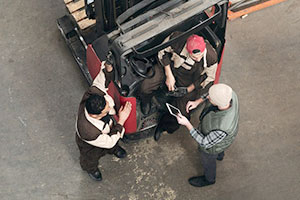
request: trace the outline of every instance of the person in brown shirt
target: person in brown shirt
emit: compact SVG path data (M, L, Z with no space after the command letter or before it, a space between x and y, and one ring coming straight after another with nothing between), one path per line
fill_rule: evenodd
M185 106L188 101L197 99L202 95L208 92L209 87L213 84L215 77L218 61L217 53L208 41L206 41L200 36L193 34L186 40L179 41L162 50L158 54L158 58L162 66L155 66L155 70L156 72L153 78L144 80L141 85L141 109L144 114L149 112L150 108L152 95L154 91L158 89L164 82L169 92L173 97L170 103L180 109L181 113L189 119L190 118L190 114L186 112ZM164 113L155 132L155 140L158 140L162 132L166 131L171 134L179 128L176 118L168 113ZM163 41L166 42L171 39L174 38L180 34L180 32L174 32Z
M98 167L98 162L101 157L107 154L113 154L119 158L124 158L126 155L126 151L121 147L118 144L119 139L123 137L125 131L123 126L131 111L131 104L127 101L123 108L122 106L118 113L118 121L114 120L113 115L115 115L114 102L111 96L107 92L107 86L113 76L113 69L111 65L105 64L105 60L102 64L101 70L93 82L92 86L84 94L79 106L78 115L76 122L76 140L80 153L80 164L82 169L86 171L91 178L97 181L102 181L102 175Z

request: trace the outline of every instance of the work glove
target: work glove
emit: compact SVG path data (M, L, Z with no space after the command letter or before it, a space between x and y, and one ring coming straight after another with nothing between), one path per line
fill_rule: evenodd
M114 59L111 51L109 51L107 57L106 58L106 62L107 64L115 66L114 65Z
M173 91L168 92L166 95L166 96L177 97L182 97L188 93L187 88L188 87L176 87L175 85L175 90Z

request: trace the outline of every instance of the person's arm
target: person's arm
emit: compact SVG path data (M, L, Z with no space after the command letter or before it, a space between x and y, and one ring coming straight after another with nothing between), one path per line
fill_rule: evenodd
M196 85L192 84L187 87L187 91L188 93L192 92L195 88L195 86Z
M126 102L123 108L123 106L122 106L119 111L119 118L118 123L111 128L109 133L107 134L100 134L95 140L91 141L84 140L88 143L94 146L102 148L111 148L114 146L115 146L119 139L123 137L125 130L123 126L129 115L131 111L131 108L132 106L130 102Z
M212 46L211 44L207 42L206 44L207 54L206 53L207 66L201 74L207 76L201 82L201 86L205 89L203 90L208 90L209 88L213 83L214 82L217 69L218 65L218 56L216 51Z
M206 100L207 100L208 94L209 93L204 93L206 94L200 95L202 96L198 99L194 101L188 101L186 105L186 111L188 114L190 110L194 109L200 104Z
M112 72L114 68L113 68L112 64L109 63L105 61L104 65L106 73L107 72L108 73Z
M193 91L195 88L196 90L196 87L194 83L190 85L187 87L187 92L189 93ZM199 85L201 84L196 84Z
M170 46L169 46L164 49L160 50L158 53L158 59L162 66L166 66L171 64L172 60L171 59L173 51L172 47ZM164 43L170 40L170 36L169 36L162 42Z
M165 82L167 86L169 91L173 91L175 89L174 87L175 83L175 79L171 69L171 67L170 65L172 61L171 58L174 51L171 46L168 47L158 52L158 57L159 61L164 68L166 78L166 82ZM163 42L164 43L170 40L171 35L166 38Z
M102 148L111 148L114 146L115 146L119 139L123 137L125 130L123 126L129 115L131 111L131 104L130 102L126 102L124 107L121 107L119 111L119 119L117 124L112 126L110 130L110 133L106 134L100 134L96 140L87 142L95 146Z
M92 86L96 86L98 88L103 91L106 91L107 87L110 82L114 80L114 70L113 66L105 61L104 60L101 64L100 70L96 77L95 78L92 84Z
M108 134L112 136L119 133L120 134L120 138L123 138L123 136L125 132L125 127L124 129L123 124L121 124L118 122L117 124L112 127L110 133Z
M122 107L119 110L119 114L118 112L119 117L118 124L122 125L122 127L129 116L132 108L132 104L128 101L127 100L124 106L120 106Z
M191 136L195 139L200 146L206 149L208 149L221 142L227 135L227 133L223 131L219 130L210 131L208 135L205 136L205 135L201 133L198 129L192 128L190 131Z
M201 82L200 86L203 88L204 92L208 92L208 89L213 85L215 78L216 72L218 65L217 63L214 64L210 66L211 67L205 69L204 72L205 73L201 76L203 77Z
M114 81L115 74L114 71L113 65L108 62L105 61L104 65L105 69L104 67L103 71L105 75L105 87L107 88L110 82L113 81Z
M164 67L165 71L166 80L165 82L167 86L169 91L174 91L175 87L174 88L175 84L175 78L172 72L170 65L167 65Z
M194 69L191 70L194 70L192 76L191 75L192 82L194 86L194 89L202 89L201 83L206 77L206 73L205 75L201 75L202 70L201 72L202 67L201 67L197 65L197 67L196 65Z
M193 138L198 142L200 146L206 149L210 148L215 145L222 141L227 135L227 133L223 131L219 130L215 130L208 133L210 134L206 135L206 136L197 129L195 129L191 123L185 116L178 114L177 119L178 123L182 125L186 126Z
M105 69L105 62L104 60L101 64L100 70L98 74L95 78L92 84L92 86L94 86L98 88L103 91L106 91L105 83L106 81L106 76L103 69Z
M87 140L83 140L86 142L91 145L101 148L104 148L109 149L115 146L118 141L121 137L122 131L124 128L120 125L117 124L114 128L112 128L110 133L108 134L100 134L96 139L91 141Z
M124 124L128 118L131 112L132 108L132 105L128 100L123 107L122 105L119 111L119 115L118 124L122 126L122 128ZM121 137L122 139L124 134L125 130L123 127L123 131L121 133Z

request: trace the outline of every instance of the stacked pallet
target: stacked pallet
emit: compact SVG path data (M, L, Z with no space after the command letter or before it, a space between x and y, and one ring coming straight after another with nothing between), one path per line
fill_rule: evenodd
M84 30L93 25L96 23L96 20L92 19L88 19L84 9L85 3L84 5L84 0L79 0L75 1L71 0L64 0L65 4L69 11L72 16L73 16L77 23L80 28L80 29Z

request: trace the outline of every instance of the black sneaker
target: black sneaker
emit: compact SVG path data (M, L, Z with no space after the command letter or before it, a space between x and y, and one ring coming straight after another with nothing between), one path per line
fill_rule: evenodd
M217 159L218 161L222 161L224 157L225 156L218 156Z
M220 153L219 153L217 157L218 162L219 161L222 161L224 157L225 153L224 155L224 152Z
M125 158L127 154L126 152L122 147L118 146L114 154L117 158Z
M88 173L88 174L93 180L97 181L101 181L102 179L102 175L99 169L95 172L93 173Z
M214 181L215 182L210 182L206 180L205 176L198 176L194 177L189 178L189 180L188 180L191 185L197 187L202 187L214 184L216 182Z

